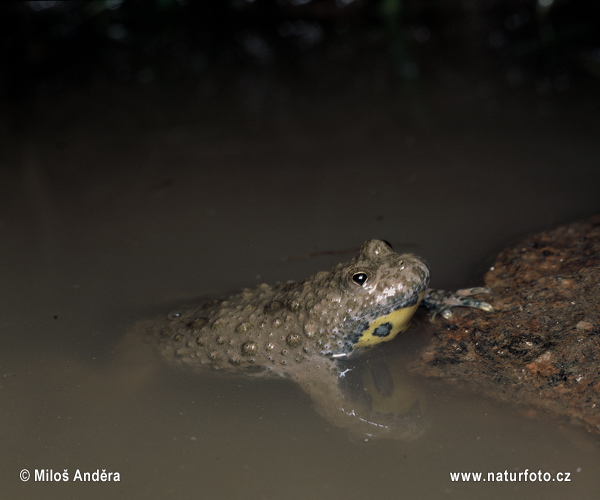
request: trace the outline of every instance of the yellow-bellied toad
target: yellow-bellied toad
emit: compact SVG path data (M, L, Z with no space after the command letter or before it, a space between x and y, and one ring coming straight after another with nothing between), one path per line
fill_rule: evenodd
M348 365L346 361L355 350L391 340L399 333L406 330L417 307L422 303L433 312L449 317L449 307L462 306L491 310L489 304L473 299L469 295L488 291L484 289L463 290L456 293L427 290L431 273L425 261L412 254L397 255L385 241L371 240L363 244L357 256L347 263L338 264L331 271L318 273L300 282L284 282L272 286L263 284L222 299L174 311L165 316L139 324L138 329L152 332L151 337L166 358L195 367L210 367L223 371L252 374L272 373L293 378L310 394L318 411L332 422L362 436L385 435L402 439L411 439L422 433L425 420L416 402L404 416L377 413L377 409L359 407L345 389L349 383L348 372L360 373L360 367ZM394 397L393 387L403 386L396 375L387 376L388 398Z
M219 370L257 372L266 371L293 376L300 372L312 369L311 365L325 362L334 366L333 360L350 355L355 349L390 340L406 329L412 316L426 294L431 273L426 262L415 255L395 253L389 244L380 240L370 240L363 244L357 256L347 263L341 263L328 272L320 272L300 282L283 282L273 286L262 284L253 289L245 289L227 298L172 312L152 325L160 348L166 356L197 366L207 365ZM427 293L424 304L438 312L444 312L450 306L462 305L485 308L488 304L463 296L435 293Z

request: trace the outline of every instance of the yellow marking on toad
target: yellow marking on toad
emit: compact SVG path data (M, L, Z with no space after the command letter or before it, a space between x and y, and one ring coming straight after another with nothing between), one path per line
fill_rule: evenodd
M419 295L418 301L414 305L393 311L387 315L381 316L372 322L369 327L361 336L359 340L355 345L356 348L373 346L378 343L390 341L398 334L403 332L408 328L410 321L423 297L425 293L425 291ZM389 322L392 326L389 334L382 336L374 335L376 328Z

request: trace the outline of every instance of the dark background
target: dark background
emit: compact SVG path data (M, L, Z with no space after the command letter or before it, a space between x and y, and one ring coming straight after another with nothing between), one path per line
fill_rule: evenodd
M0 54L2 58L2 94L13 106L100 81L163 85L199 85L215 78L222 86L247 73L270 73L274 86L292 85L299 92L336 92L354 84L353 79L370 68L384 74L380 89L367 89L370 94L387 90L408 81L425 81L436 75L435 62L448 57L465 60L477 58L478 63L493 68L509 87L533 86L540 92L562 92L583 80L595 84L600 72L600 5L590 0L529 1L525 0L442 1L361 0L282 0L128 1L74 2L3 2L0 6Z

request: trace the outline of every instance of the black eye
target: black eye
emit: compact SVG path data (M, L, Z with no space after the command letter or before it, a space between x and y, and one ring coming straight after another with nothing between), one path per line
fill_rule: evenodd
M381 240L392 250L393 250L393 246L386 240Z
M360 286L362 286L371 278L370 273L362 270L361 271L357 271L352 274L351 277L352 282Z
M361 286L368 280L368 276L366 273L362 272L357 272L352 275L352 280L357 284Z
M349 271L346 277L346 281L351 285L357 286L362 286L366 283L371 279L373 275L371 271L366 268L358 267Z

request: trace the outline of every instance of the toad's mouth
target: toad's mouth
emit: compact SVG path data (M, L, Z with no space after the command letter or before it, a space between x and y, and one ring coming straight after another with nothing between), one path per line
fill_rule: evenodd
M335 357L346 357L356 348L370 347L382 342L390 341L400 333L404 332L408 327L412 318L425 294L425 289L424 289L407 301L405 297L401 300L389 304L380 310L368 314L356 321L354 329L347 338L344 344L342 352L332 355Z

